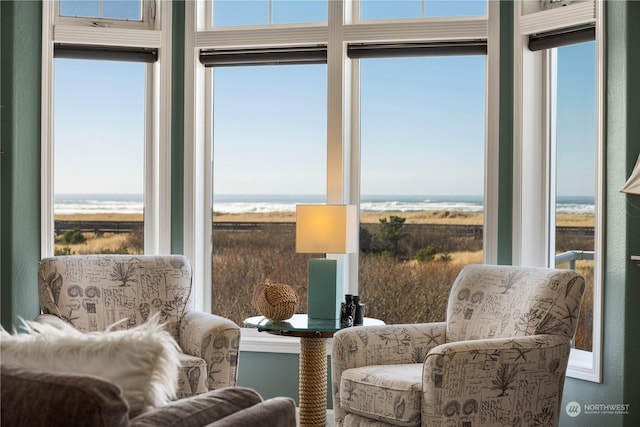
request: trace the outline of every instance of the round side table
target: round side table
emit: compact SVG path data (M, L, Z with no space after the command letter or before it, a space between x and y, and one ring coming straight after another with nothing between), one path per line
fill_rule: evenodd
M261 316L247 318L244 322L245 326L256 328L261 331L276 335L297 337L301 338L300 343L301 347L300 360L299 387L300 426L326 426L327 396L327 356L326 339L330 338L341 328L339 319L333 320L311 319L305 314L295 314L292 318L281 321L273 321ZM364 318L364 325L384 325L383 321L371 318Z

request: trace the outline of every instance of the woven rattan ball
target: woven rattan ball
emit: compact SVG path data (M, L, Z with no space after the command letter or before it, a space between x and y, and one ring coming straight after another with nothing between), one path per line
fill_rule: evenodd
M298 303L298 298L295 292L291 286L284 284L275 284L268 280L263 284L259 284L256 288L256 292L254 295L254 304L263 316L271 320L283 320L291 318L295 312L296 307Z

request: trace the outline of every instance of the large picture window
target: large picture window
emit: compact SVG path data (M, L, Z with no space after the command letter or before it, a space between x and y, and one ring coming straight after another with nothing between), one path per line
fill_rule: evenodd
M306 283L308 254L295 253L295 205L299 203L326 203L326 65L248 66L214 68L213 105L213 202L212 309L214 313L230 318L239 324L247 317L259 314L252 303L252 295L267 281L289 284L295 289L300 301L299 312L306 311Z
M369 314L390 323L410 323L444 321L450 288L461 268L468 264L483 262L484 162L485 138L485 56L361 59L361 166L359 291Z
M142 253L144 249L143 205L145 134L145 87L146 65L142 63L129 63L117 61L99 61L75 59L55 59L55 140L54 186L55 254L62 255L97 253Z
M601 378L603 280L603 206L604 200L603 181L604 147L603 128L604 116L603 91L604 51L602 47L601 2L581 2L562 7L558 4L536 5L530 2L516 2L515 11L517 32L521 33L523 44L516 49L515 122L516 132L514 206L516 229L514 252L515 263L575 269L585 277L586 284L567 372L568 376L599 382Z
M85 1L61 0L42 2L43 48L42 71L42 158L41 162L42 256L100 253L115 254L167 253L170 249L170 190L171 172L168 145L171 134L170 111L170 84L171 48L170 44L172 3L147 0L112 1L108 0Z
M587 285L580 312L579 323L574 342L576 349L592 351L593 336L594 272L595 242L594 238L596 181L596 125L595 42L581 43L557 48L552 63L554 70L551 74L555 79L556 94L554 111L555 115L555 161L555 222L556 226L555 241L556 265L577 270L585 277Z
M201 291L205 308L241 323L246 317L258 314L251 301L256 286L269 280L295 286L300 301L297 312L306 312L307 255L295 254L294 233L296 203L346 203L360 207L360 223L349 224L348 234L360 241L359 253L345 256L345 290L360 294L367 307L367 314L391 323L442 320L449 289L462 266L484 260L485 165L487 140L486 69L488 4L484 1L454 2L422 1L393 2L343 1L296 2L278 1L231 2L216 0L187 6L187 16L193 13L196 37L188 40L187 48L201 61L186 71L187 86L194 84L195 106L187 104L186 141L195 140L186 155L194 170L188 186L204 199L207 210L194 206L191 226L195 236L211 222L211 238L187 242L185 253L205 266L200 273L207 288ZM400 234L407 233L392 250L381 244L378 232L383 220L407 215ZM441 305L430 313L431 297L437 294ZM435 270L446 270L435 283L428 278ZM401 269L403 274L393 282L383 280ZM388 299L389 289L406 298ZM455 227L456 241L444 237ZM463 27L466 37L454 36ZM451 34L451 40L443 40L442 34ZM211 157L210 164L198 160Z

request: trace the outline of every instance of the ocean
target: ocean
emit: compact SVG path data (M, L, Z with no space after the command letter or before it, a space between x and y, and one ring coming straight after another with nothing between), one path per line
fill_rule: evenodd
M361 199L361 210L395 213L437 210L453 210L471 212L483 212L483 196L441 196L407 195L396 196L380 195L364 195ZM136 213L143 213L143 198L141 194L57 194L54 199L55 214ZM213 211L221 213L259 213L295 211L295 204L325 203L325 196L315 195L216 195L214 199ZM592 197L558 197L557 213L580 214L594 214L594 202Z

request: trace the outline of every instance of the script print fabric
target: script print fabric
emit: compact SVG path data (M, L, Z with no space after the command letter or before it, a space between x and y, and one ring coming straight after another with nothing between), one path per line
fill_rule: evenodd
M446 323L442 322L430 324L417 324L359 327L343 329L334 336L332 346L332 389L334 405L334 413L338 425L385 425L393 421L394 425L420 425L420 406L416 407L416 400L407 396L415 396L415 387L422 390L421 377L422 363L431 349L445 342ZM389 378L402 378L404 386L398 389L386 388ZM381 378L376 378L375 370L384 369L385 365L392 365ZM358 381L348 380L342 381L343 375L348 370L351 378L360 377ZM348 413L346 408L352 408L360 414ZM367 367L376 366L373 371ZM414 364L413 368L405 369Z
M473 265L465 268L464 273L459 275L451 290L447 310L447 342L491 338L522 336L537 334L551 334L572 338L576 328L582 295L584 291L584 279L571 270L562 270L535 268L494 267L489 269L481 265Z
M571 340L577 326L580 304L585 285L583 277L569 270L484 265L467 267L460 273L450 293L446 323L352 328L340 331L334 336L332 366L334 406L337 425L367 425L480 426L513 425L526 426L557 425ZM382 389L386 387L385 380L393 370L396 378L412 376L397 371L398 366L367 369L369 365L396 365L405 363L422 365L420 419L414 422L398 415L399 393L392 387L376 392L376 396L386 396L385 405L366 398L367 392L348 379L365 372L366 385L377 384Z
M346 370L342 375L341 388L340 392L343 397L341 401L342 406L351 412L381 420L392 420L397 422L401 425L415 425L420 421L421 404L422 364L402 364L398 365L374 365Z
M565 339L548 335L542 335L513 339L484 340L450 343L434 349L425 362L423 373L423 402L422 411L423 425L432 426L458 425L477 426L515 425L524 426L557 426L564 379L564 368L568 360L569 344Z
M83 256L63 256L47 258L40 261L38 288L41 308L44 314L39 320L45 321L46 315L52 315L64 320L84 332L101 331L108 327L115 329L128 329L145 322L156 313L182 349L181 366L179 374L178 397L184 397L236 384L239 341L239 327L229 320L215 315L193 311L191 266L184 256L176 255L142 256L126 255L87 255Z
M152 315L156 313L160 314L160 321L166 324L169 332L176 338L178 323L191 303L191 268L185 258L177 256L170 257L98 256L67 256L43 259L40 264L39 281L39 294L43 312L56 315L68 321L83 332L100 331L119 321L114 329L127 329L143 323Z

